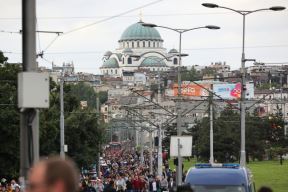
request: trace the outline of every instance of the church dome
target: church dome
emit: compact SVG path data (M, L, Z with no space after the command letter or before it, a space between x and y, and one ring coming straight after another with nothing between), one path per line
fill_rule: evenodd
M173 48L174 49L171 49L168 53L170 54L174 54L179 52L177 50Z
M125 48L123 51L124 54L133 54L133 51L129 48Z
M112 54L112 52L110 51L106 51L104 55L105 56L110 57Z
M164 61L162 61L164 60L160 58L155 56L152 56L145 58L142 62L140 66L141 67L166 67L166 65Z
M109 58L107 61L106 60L102 66L102 68L119 68L119 66L118 62L115 58L111 57L113 58Z
M121 38L120 38L119 42L123 41L132 40L154 40L163 41L159 33L155 28L151 27L146 27L142 26L143 21L142 23L141 21L139 22L138 22L129 26L122 34Z

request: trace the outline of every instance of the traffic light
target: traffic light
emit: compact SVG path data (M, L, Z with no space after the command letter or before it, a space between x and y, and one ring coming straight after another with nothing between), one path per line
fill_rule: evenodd
M177 166L178 166L178 158L175 158L174 161L174 165Z
M158 147L159 143L159 139L157 135L155 138L154 136L154 146Z

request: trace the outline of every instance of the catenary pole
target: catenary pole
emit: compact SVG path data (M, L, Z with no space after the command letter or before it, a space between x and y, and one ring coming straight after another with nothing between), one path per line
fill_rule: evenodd
M39 113L37 109L33 108L28 109L21 109L20 118L20 183L23 187L22 190L26 189L25 188L25 182L27 178L28 171L32 164L39 160ZM23 53L22 52L23 72L37 72L36 53L36 0L22 0L22 47Z

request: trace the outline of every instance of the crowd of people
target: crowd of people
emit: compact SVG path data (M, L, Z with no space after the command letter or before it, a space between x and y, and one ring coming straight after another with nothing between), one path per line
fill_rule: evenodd
M108 166L102 167L102 175L94 180L88 179L81 184L82 190L84 192L96 191L97 192L125 192L123 191L132 192L144 192L149 191L153 192L172 191L173 187L175 188L176 185L175 180L175 170L174 172L169 169L168 162L164 161L165 168L163 172L162 178L154 174L157 163L157 159L153 157L153 173L150 173L149 158L149 153L144 150L143 159L141 159L141 155L137 151L132 149L126 150L124 149L119 152L115 153L114 151L106 150L104 156L104 160L107 165Z
M0 188L0 192L20 192L20 185L13 179L10 181L6 180L8 179L3 178L1 179Z
M157 161L156 157L154 157L153 169L150 173L149 160L149 156L148 152L144 153L144 158L141 158L141 156L137 151L130 148L119 151L117 153L107 150L104 154L104 160L107 166L102 167L101 174L96 178L90 178L80 174L73 161L60 159L61 158L51 158L40 161L30 170L29 175L28 182L25 187L25 190L13 179L9 181L4 178L1 179L0 186L0 192L16 192L20 191L35 192L118 192L159 192L172 191L193 192L190 186L183 186L177 189L175 180L176 176L175 172L170 169L167 161L164 161L163 173L161 177L156 175ZM273 192L269 187L263 187L258 190L258 192Z

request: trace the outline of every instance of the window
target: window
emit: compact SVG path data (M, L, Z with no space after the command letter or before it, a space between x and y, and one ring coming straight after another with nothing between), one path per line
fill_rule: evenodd
M117 74L117 69L115 69L115 74Z
M140 44L138 40L137 43L137 47L140 47Z
M127 47L129 47L129 42L127 42Z
M111 74L113 74L113 70L111 68Z
M122 61L124 65L125 63L125 58L123 56Z
M152 46L151 45L149 40L148 43L148 47Z
M155 47L155 42L153 42L153 47Z
M173 64L176 65L178 64L178 59L176 58L173 59Z
M143 47L145 47L145 41L143 41Z
M134 42L132 42L132 48L134 48Z
M132 64L132 58L130 56L128 59L128 64Z

